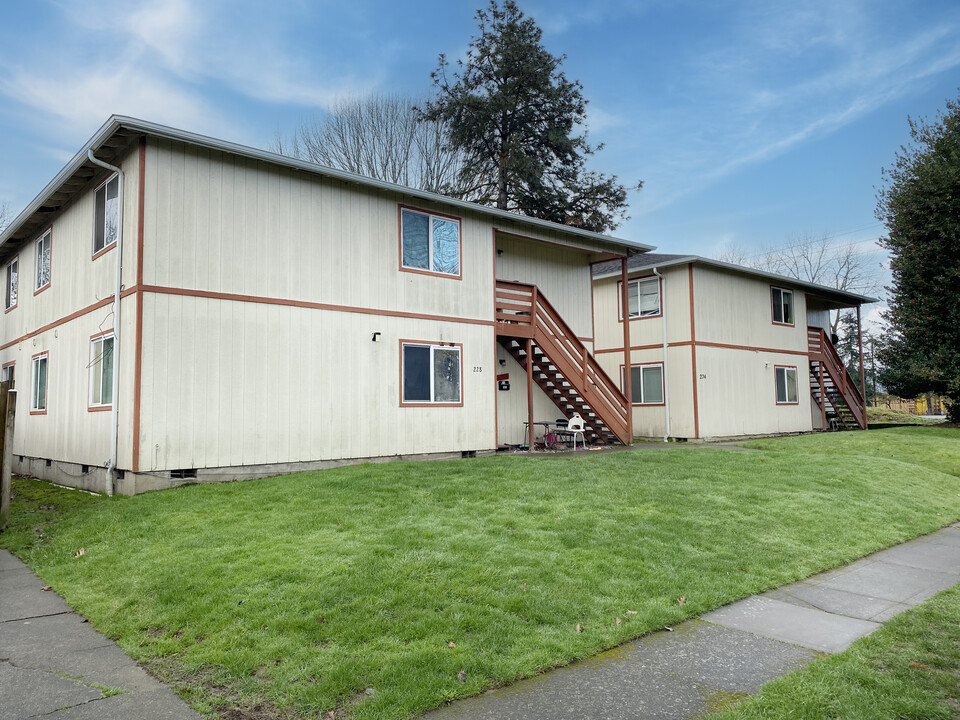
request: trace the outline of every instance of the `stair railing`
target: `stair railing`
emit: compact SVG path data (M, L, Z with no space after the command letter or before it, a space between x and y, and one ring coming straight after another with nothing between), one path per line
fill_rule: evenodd
M810 360L821 364L825 372L832 380L835 388L839 391L845 403L861 428L866 428L865 405L863 397L832 344L828 340L825 332L822 328L810 326L808 330L808 353ZM825 398L821 397L821 402L825 402Z
M495 303L496 307L495 316L498 334L533 338L551 362L584 399L606 426L625 444L629 442L627 414L631 409L627 400L618 387L602 368L548 300L541 294L535 285L497 280Z

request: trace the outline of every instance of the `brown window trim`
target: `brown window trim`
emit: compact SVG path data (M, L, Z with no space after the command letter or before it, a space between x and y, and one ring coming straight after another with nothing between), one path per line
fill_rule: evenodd
M30 406L29 415L46 415L48 408L47 398L48 394L50 365L49 360L49 351L45 350L31 356L30 393ZM46 357L47 361L46 366L46 374L44 391L45 407L41 410L33 409L33 370L34 360L39 357Z
M34 250L36 246L49 232L50 236L50 277L46 284L34 290L32 295L36 296L50 287L52 283L52 225L50 225L42 232L39 235L34 242ZM37 268L35 268L35 277L36 273ZM34 256L36 257L36 252L34 252Z
M403 204L398 204L398 266L400 271L449 279L462 280L463 268L463 222L461 217ZM431 215L457 221L459 227L458 238L458 266L459 272L455 274L443 273L425 269L408 267L403 264L403 254L402 217L403 209L427 215Z
M632 402L632 398L629 399L632 407L665 407L665 403L666 393L664 371L664 363L661 361L657 362L647 362L631 364L631 367L639 367L660 366L661 370L661 388L664 401L659 403L646 403L642 402L638 403ZM620 362L621 384L621 392L623 392L624 372L625 364ZM642 387L641 392L642 395Z
M106 405L90 405L90 377L88 377L88 381L87 412L97 412L110 411L113 407L113 403ZM113 328L91 335L88 342L91 344L97 339L109 336L116 336ZM116 366L114 366L113 371L116 372ZM114 362L116 356L114 354Z
M20 295L19 290L19 282L21 274L19 264L19 252L4 265L4 272L3 276L4 280L4 290L7 291L6 284L6 274L10 265L16 261L17 267L17 280L16 284L17 288L17 301L9 307L5 308L5 314L17 308L19 304L19 299ZM5 294L5 303L8 298Z
M5 369L9 367L13 367L14 369L13 376L14 374L14 387L16 384L16 370L15 368L16 364L16 360L14 360L1 364L0 369Z
M421 407L425 408L448 407L464 407L464 393L463 380L464 374L463 351L463 344L459 343L405 339L400 339L398 343L399 353L398 361L399 377L399 407ZM460 357L460 401L456 403L448 402L424 402L420 401L410 402L405 402L403 398L403 381L404 377L403 354L403 345L412 345L434 347L458 347Z
M650 275L629 279L628 282L641 281L657 278L658 283L659 303L658 302L659 309L657 314L653 315L640 315L628 318L631 322L648 319L661 318L663 314L662 310L663 298L663 278L655 275ZM623 323L622 290L622 281L617 280L617 286L618 308L618 322Z
M94 232L93 236L94 242L96 237L96 195L97 191L115 177L120 177L117 172L111 173L93 189L94 207ZM117 239L102 248L98 251L92 249L91 261L97 259L116 247L118 241L122 234L122 228L118 228ZM122 219L122 208L117 215Z

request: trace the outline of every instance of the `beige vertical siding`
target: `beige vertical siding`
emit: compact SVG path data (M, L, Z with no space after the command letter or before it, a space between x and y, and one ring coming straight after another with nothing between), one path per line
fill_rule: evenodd
M115 285L116 249L109 250L93 260L94 191L109 174L100 171L79 195L51 217L51 279L49 287L34 296L36 265L34 239L20 249L18 305L0 320L0 364L14 361L17 391L17 430L13 449L15 454L91 466L105 466L109 458L110 436L110 412L87 412L90 387L90 336L114 328L112 300ZM135 300L132 296L123 299L122 347L119 362L120 465L129 464L131 441L133 354ZM136 285L138 171L138 148L134 143L120 159L124 171L123 282L126 289ZM49 353L46 415L30 415L32 355L45 351Z
M60 211L51 216L51 279L49 287L34 295L36 271L35 242L41 232L19 249L19 282L17 307L3 315L0 324L0 347L48 324L55 322L111 296L114 291L116 252L112 249L92 260L94 217L94 191L109 174L104 171L97 174L84 191ZM137 150L134 146L121 162L125 173L124 204L124 285L129 288L135 284L137 212ZM0 267L5 282L5 265Z
M163 141L150 141L147 164L145 279L148 284L218 293L236 294L402 312L430 314L491 320L493 311L492 235L490 225L478 215L461 215L462 279L400 271L398 206L418 204L408 198L321 178L265 163ZM427 212L445 209L417 206Z
M206 468L455 451L485 450L495 448L493 329L485 326L377 316L254 303L147 294L144 314L143 399L141 406L141 471ZM462 407L400 407L400 349L399 340L462 344Z
M497 391L498 431L499 444L518 445L525 444L526 440L524 423L528 420L527 387L527 378L525 369L503 348L498 346L498 366L497 373L509 375L510 389L505 391ZM564 415L555 404L541 389L538 385L534 384L533 390L534 418L535 422L554 421ZM534 439L542 437L543 427L536 427ZM500 366L499 361L505 362Z
M695 266L695 300L698 341L731 344L765 348L807 351L807 335L805 294L799 290L793 290L795 326L775 325L772 320L771 283L763 279L703 266Z
M498 233L496 267L497 279L535 284L579 338L592 338L590 272L587 255L583 252L515 237Z
M623 348L623 327L620 318L620 277L609 277L594 281L594 324L596 335L596 350L605 349ZM663 278L661 303L666 312L668 341L672 343L690 341L689 286L687 265L670 267L661 271ZM663 344L663 318L658 316L631 319L630 323L631 347ZM655 277L651 272L631 273L630 279Z
M689 267L685 265L664 269L664 306L667 320L669 401L672 437L701 438L812 430L807 351L805 293L794 290L794 327L772 324L770 283L762 279L694 264L694 316L696 343L696 373L691 348ZM608 373L619 378L622 361L622 324L618 319L618 278L611 277L594 282L595 325L598 355ZM631 320L631 347L646 349L632 350L632 364L662 362L662 318ZM798 404L777 406L773 373L776 365L794 366L798 371ZM663 407L634 406L634 433L642 437L659 437L666 431ZM697 418L694 417L694 388L696 388Z
M805 357L788 354L700 347L697 352L698 373L707 376L698 383L701 436L714 437L811 431L811 402L808 364ZM798 404L776 404L774 368L778 365L797 367Z

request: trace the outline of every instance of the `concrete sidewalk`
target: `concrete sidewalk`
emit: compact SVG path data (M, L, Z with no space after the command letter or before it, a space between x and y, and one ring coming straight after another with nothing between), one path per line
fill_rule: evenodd
M601 655L428 713L424 720L484 720L488 719L669 720L698 717L744 695L756 693L763 684L804 666L822 654L839 652L883 625L885 621L960 582L960 523L880 552L841 568L732 604L665 631L656 632Z
M201 720L199 716L168 688L150 676L111 641L96 631L54 592L42 590L45 583L8 551L0 550L0 715L6 720L18 720L43 716L58 720Z

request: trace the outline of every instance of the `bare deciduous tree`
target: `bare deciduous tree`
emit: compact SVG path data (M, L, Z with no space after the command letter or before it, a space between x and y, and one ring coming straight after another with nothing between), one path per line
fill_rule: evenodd
M446 142L446 130L442 123L424 120L415 108L426 101L419 98L408 98L398 94L379 94L366 97L341 98L322 117L303 121L288 140L277 136L271 149L282 154L398 184L471 200L476 183L460 180L464 157L461 152L450 149Z
M727 246L719 255L720 260L782 275L858 294L877 295L882 289L881 264L876 257L877 252L864 252L856 241L835 242L828 233L816 234L811 233L789 237L782 246L768 248L758 253L749 254L742 247L734 245ZM835 334L838 330L840 319L838 311L832 315L831 328Z
M2 232L13 219L14 215L7 202L0 202L0 232Z

